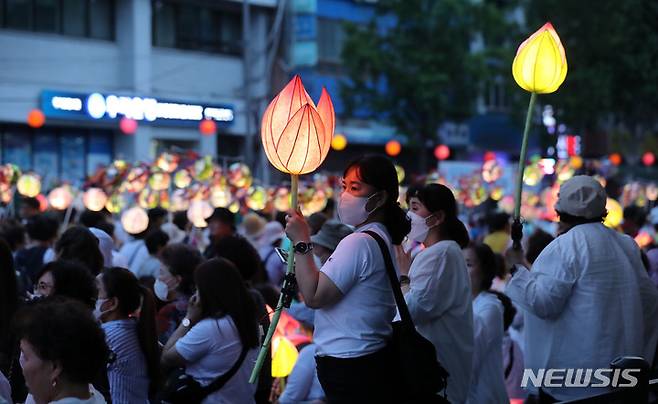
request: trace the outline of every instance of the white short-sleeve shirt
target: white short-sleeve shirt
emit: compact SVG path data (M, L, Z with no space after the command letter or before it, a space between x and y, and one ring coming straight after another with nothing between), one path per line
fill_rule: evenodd
M207 318L194 325L188 333L177 341L175 346L176 350L188 363L186 367L186 373L203 385L207 385L221 375L229 371L239 357L242 347L238 332L230 315L218 319ZM257 387L248 381L256 359L257 348L249 350L240 368L222 388L208 396L203 403L255 403L254 396Z
M321 270L338 288L344 295L337 303L317 310L315 316L314 342L317 346L317 355L344 358L359 357L374 353L384 348L392 333L391 322L396 314L396 306L380 248L374 238L362 232L368 230L373 231L380 235L387 243L391 257L394 257L390 237L383 224L371 223L356 229L354 233L343 239Z

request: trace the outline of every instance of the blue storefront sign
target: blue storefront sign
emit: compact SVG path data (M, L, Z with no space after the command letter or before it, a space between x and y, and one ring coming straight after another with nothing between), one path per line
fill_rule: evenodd
M148 97L120 95L108 93L92 93L88 94L48 90L44 90L41 94L41 108L46 117L55 119L89 121L115 121L124 117L147 123L185 126L198 124L201 120L206 119L214 120L220 125L230 125L234 120L234 109L232 105L211 104L171 100Z

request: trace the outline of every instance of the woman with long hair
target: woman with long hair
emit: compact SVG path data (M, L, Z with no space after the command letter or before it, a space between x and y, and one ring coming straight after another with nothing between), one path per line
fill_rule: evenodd
M137 278L127 269L115 267L107 269L97 276L98 297L94 314L101 321L108 345L115 355L107 370L112 403L147 403L150 395L156 393L160 381L159 352L155 322L155 303L151 292L140 284Z
M411 227L405 213L398 205L399 187L396 171L391 161L384 156L368 155L353 161L344 172L338 212L341 221L356 228L355 232L342 240L322 268L318 268L313 257L309 227L302 214L293 211L289 213L286 231L295 246L296 278L306 305L316 309L314 339L317 346L317 364L318 376L329 402L391 402L396 382L391 371L392 351L386 346L392 335L391 323L397 310L382 253L376 240L364 231L372 231L379 235L389 247L389 253L393 256L392 245L399 245Z
M452 192L448 187L438 184L430 184L409 189L407 196L411 224L410 239L423 244L424 249L418 253L412 261L410 255L400 247L396 250L401 277L402 288L411 315L418 331L435 345L437 359L446 369L450 376L445 393L451 403L462 403L466 400L469 387L473 349L473 334L472 301L468 273L461 249L468 244L469 238L465 225L458 219L457 203Z
M200 265L194 272L194 277L197 291L190 299L186 316L164 347L161 362L163 368L185 367L185 373L193 378L202 385L206 386L233 367L241 357L244 349L246 353L237 371L222 388L211 393L204 399L203 403L253 403L257 385L249 383L249 377L256 358L259 339L254 303L236 266L224 258L213 258Z

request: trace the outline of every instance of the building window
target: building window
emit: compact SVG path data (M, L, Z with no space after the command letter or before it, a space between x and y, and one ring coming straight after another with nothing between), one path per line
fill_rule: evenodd
M492 111L505 111L508 107L508 101L506 95L506 84L503 78L497 75L487 86L486 101L486 106L487 110Z
M113 156L113 132L108 130L84 130L65 128L56 129L50 128L45 128L34 130L19 126L8 125L0 127L0 152L1 164L12 163L17 165L23 170L33 170L42 177L42 184L45 189L50 189L63 180L74 183L81 182L89 175L95 173L99 166L105 166L111 163Z
M342 50L345 40L345 34L342 21L319 18L317 25L317 36L319 61L323 63L340 64Z
M180 2L161 0L152 1L153 29L153 45L158 46L239 55L241 51L241 35L242 25L240 9L233 6L224 4L219 6L185 4Z
M114 40L114 26L115 0L0 0L0 26L4 28L38 32L43 32L107 40Z

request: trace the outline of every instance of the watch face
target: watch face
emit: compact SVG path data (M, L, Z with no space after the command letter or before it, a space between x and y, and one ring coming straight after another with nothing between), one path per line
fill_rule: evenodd
M188 318L184 318L182 321L182 325L186 327L189 327L190 325L190 320Z

